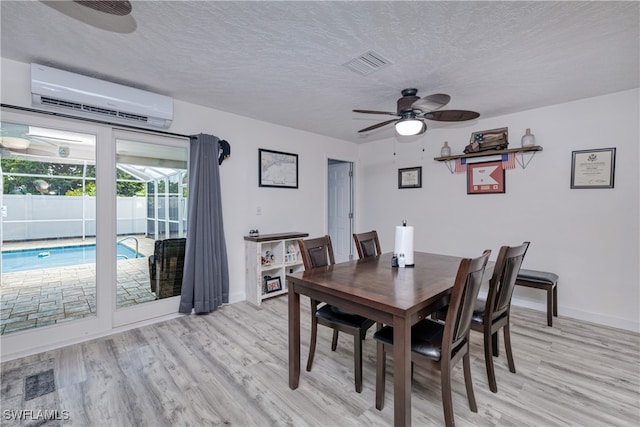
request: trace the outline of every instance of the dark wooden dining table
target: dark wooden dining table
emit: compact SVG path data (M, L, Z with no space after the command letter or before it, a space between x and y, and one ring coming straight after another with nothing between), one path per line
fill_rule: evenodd
M393 362L394 366L394 426L411 426L411 326L442 306L442 298L451 292L459 265L462 258L444 255L416 252L414 256L415 267L393 268L391 264L392 253L342 263L287 275L289 328L289 387L296 390L300 380L300 295L305 295L317 300L328 303L387 325L394 326Z

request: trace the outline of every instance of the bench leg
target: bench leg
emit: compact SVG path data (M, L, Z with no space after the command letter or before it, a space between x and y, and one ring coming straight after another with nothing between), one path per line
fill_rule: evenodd
M547 323L550 328L553 322L552 317L557 317L558 313L557 290L557 284L554 282L543 282L543 283L536 281L529 282L529 281L522 279L516 281L516 285L544 290L547 294Z
M552 325L553 301L554 303L553 293L553 289L555 289L555 287L552 289L547 289L547 322L549 327L553 326Z

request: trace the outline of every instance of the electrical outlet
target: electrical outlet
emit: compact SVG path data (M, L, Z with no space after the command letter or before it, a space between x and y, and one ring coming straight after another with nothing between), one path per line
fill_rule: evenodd
M257 216L261 216L262 214L262 208L259 206L257 206L256 209L256 214Z

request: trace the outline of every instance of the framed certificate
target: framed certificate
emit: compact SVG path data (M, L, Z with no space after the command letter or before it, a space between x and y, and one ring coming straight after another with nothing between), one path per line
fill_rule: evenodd
M422 188L422 167L413 167L411 168L398 169L398 189L413 188Z
M614 188L615 162L615 158L616 148L572 151L571 181L570 189L607 188Z

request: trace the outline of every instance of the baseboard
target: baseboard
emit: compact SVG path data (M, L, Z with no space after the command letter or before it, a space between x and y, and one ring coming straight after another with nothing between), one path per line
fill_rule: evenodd
M616 318L616 317L589 312L568 307L558 304L558 312L559 316L566 317L578 320L618 329L626 330L631 332L640 333L640 321L635 321L627 319ZM514 296L512 299L512 305L514 306L527 308L546 313L547 308L546 303L540 303Z
M229 304L237 303L238 302L244 301L246 300L246 296L245 292L238 292L229 295Z

